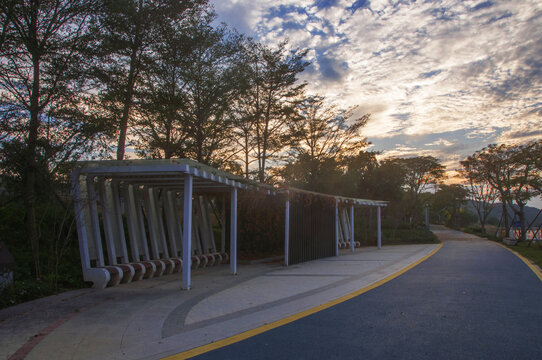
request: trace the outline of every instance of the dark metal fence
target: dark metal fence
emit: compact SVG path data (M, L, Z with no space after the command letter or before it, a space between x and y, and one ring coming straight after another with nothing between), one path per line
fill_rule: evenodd
M302 262L336 255L335 254L335 200L331 198L318 196L314 194L293 192L290 198L290 218L289 265Z

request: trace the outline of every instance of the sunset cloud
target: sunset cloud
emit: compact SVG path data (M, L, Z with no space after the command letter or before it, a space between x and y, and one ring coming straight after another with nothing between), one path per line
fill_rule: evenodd
M393 156L433 154L450 166L457 167L459 160L490 143L525 141L541 137L542 113L542 3L538 1L422 1L362 0L354 1L332 0L307 1L279 0L215 1L215 7L220 19L236 27L241 31L271 45L287 39L292 47L308 48L311 66L301 77L309 83L309 91L320 94L342 107L359 105L359 110L373 114L364 132L376 149Z

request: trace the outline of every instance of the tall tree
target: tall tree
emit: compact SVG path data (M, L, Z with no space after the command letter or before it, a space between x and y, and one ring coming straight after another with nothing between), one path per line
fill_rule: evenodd
M296 179L301 174L308 189L318 191L321 183L329 182L329 177L336 173L345 173L347 160L368 145L360 130L365 126L369 118L368 113L358 118L352 117L355 109L343 110L338 110L333 106L329 106L324 103L325 99L320 96L309 96L297 106L298 111L295 121L290 121L287 125L290 130L289 137L290 148L287 153L295 160L286 165L282 172L285 177L295 182L300 182Z
M297 75L304 70L308 63L303 60L307 52L296 49L290 51L286 49L286 43L279 44L277 48L273 49L250 41L246 48L249 55L249 90L244 97L240 99L240 112L244 121L242 129L245 133L247 142L243 145L245 169L247 169L246 159L254 158L257 165L257 180L264 183L266 179L268 163L284 148L288 129L285 125L289 121L293 121L297 103L306 83L297 84Z
M93 72L100 94L99 98L95 105L102 105L101 110L109 120L116 131L118 136L117 145L117 160L124 160L127 135L132 122L134 106L142 75L146 69L152 57L152 47L159 39L158 34L161 25L170 21L181 18L191 11L207 4L206 0L177 1L173 0L102 0L102 5L97 13L96 20L91 28L94 34L93 50L96 61Z
M468 190L460 184L454 184L448 185L444 184L440 184L438 189L433 198L432 207L440 213L438 214L444 213L447 219L447 223L455 226L459 226L459 217L462 206L467 202Z
M184 83L185 106L181 114L187 133L187 154L198 161L219 167L230 160L234 152L233 142L231 136L234 123L233 114L233 104L244 91L243 81L239 81L242 55L242 37L223 26L213 28L214 14L208 14L191 26L188 30L193 46L180 73L180 81Z
M429 156L418 156L420 157L406 158L401 158L391 159L390 162L394 163L401 167L405 176L404 181L405 181L404 186L407 192L409 199L410 209L409 214L412 224L415 223L418 215L419 201L419 195L427 189L430 184L435 184L444 179L445 176L444 167L435 157Z
M533 162L532 150L536 143L526 143L528 144L517 145L508 147L507 151L511 153L510 157L511 163L508 165L512 168L511 189L511 194L510 205L520 221L521 232L520 233L522 241L526 241L526 230L525 207L530 199L540 194L539 190L533 187L532 185L540 182L540 172L536 166L536 160ZM516 206L512 206L512 202L515 203Z
M524 208L531 198L540 194L540 189L536 189L540 182L539 155L539 142L533 142L521 145L492 144L470 156L460 164L481 179L486 180L499 194L502 206L506 230L511 229L506 209L510 208L518 216L521 226L521 236L524 240L526 235Z
M134 143L140 156L156 158L187 157L187 142L188 136L187 125L183 118L182 113L187 110L188 99L186 94L187 82L184 81L185 69L191 66L190 56L198 39L192 38L193 27L199 24L202 18L210 17L209 9L202 7L197 7L188 12L181 18L172 18L167 21L163 21L157 29L156 41L151 44L151 52L147 71L142 75L138 116L134 122Z
M36 277L40 277L39 248L39 237L36 221L36 198L39 188L46 193L44 186L53 178L60 165L84 152L96 131L93 123L84 121L81 112L81 77L79 65L82 61L82 48L86 43L85 38L89 18L94 9L94 1L72 0L30 0L24 1L6 0L0 3L0 17L3 21L2 36L0 47L0 107L3 135L2 152L2 163L4 174L20 179L26 212L26 226L34 257Z

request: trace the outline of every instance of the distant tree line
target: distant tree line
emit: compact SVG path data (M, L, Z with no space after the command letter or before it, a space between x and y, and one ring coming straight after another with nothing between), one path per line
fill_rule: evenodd
M529 225L526 221L524 209L528 201L542 195L542 140L538 140L516 145L502 144L498 145L493 144L476 152L461 162L463 168L461 173L467 180L468 193L475 204L482 230L485 233L485 224L496 200L500 200L502 208L502 225L507 232L511 227L510 219L518 218L520 225L521 240L526 240L526 231ZM513 210L513 214L509 214L509 210Z

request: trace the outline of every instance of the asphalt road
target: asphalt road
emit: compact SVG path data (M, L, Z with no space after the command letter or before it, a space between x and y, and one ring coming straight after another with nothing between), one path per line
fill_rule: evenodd
M384 285L328 309L237 343L200 355L197 359L431 359L542 359L542 282L520 259L502 247L485 240L470 239L456 232L440 232L446 239L440 251L416 267Z

